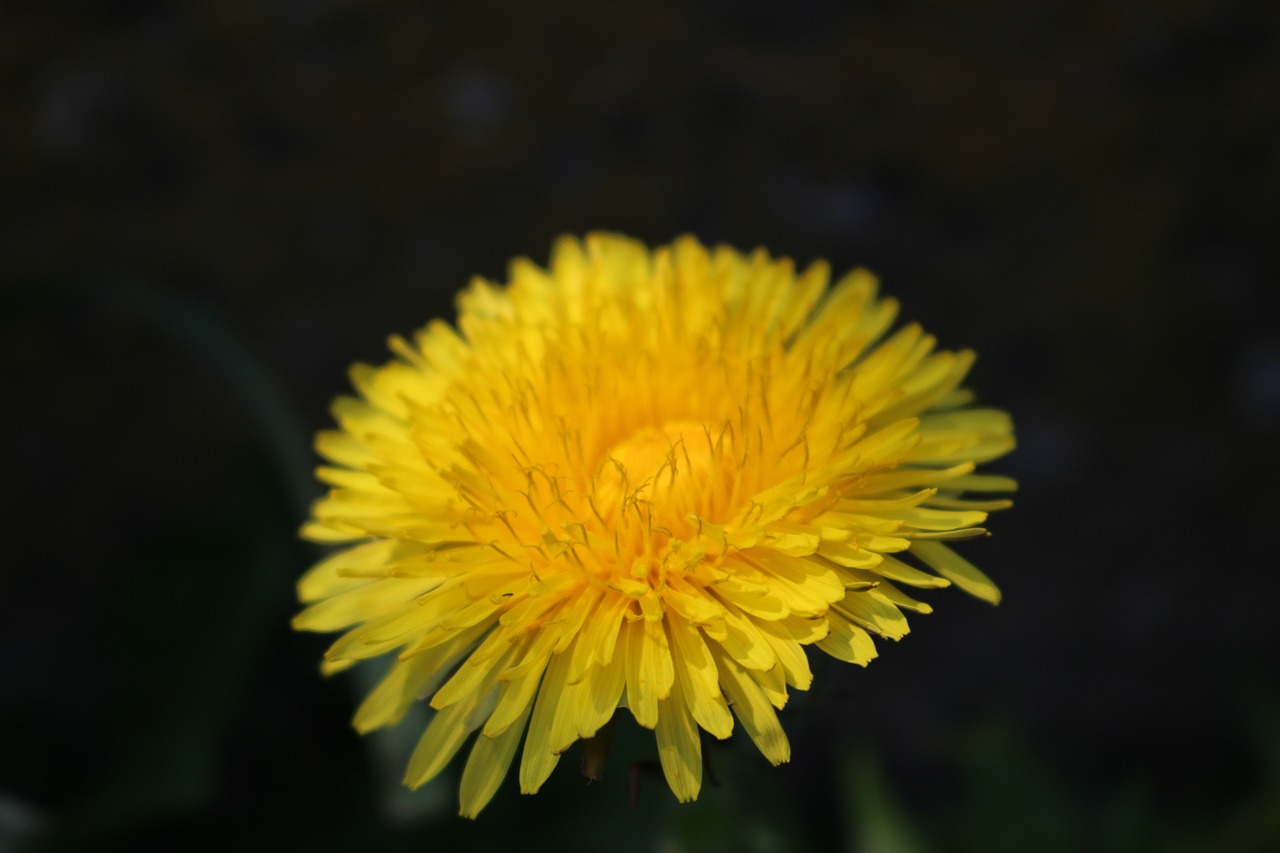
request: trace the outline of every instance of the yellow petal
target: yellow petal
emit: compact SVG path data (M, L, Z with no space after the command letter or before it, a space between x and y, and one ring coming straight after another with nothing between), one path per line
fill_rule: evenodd
M498 673L510 659L510 653L507 655L477 664L469 660L463 663L432 697L430 703L431 707L441 709L466 700L480 690L482 684L495 680ZM412 657L409 662L416 660Z
M916 600L905 594L891 583L884 581L875 587L875 591L889 601L896 607L901 609L906 608L925 615L933 612L931 605Z
M724 614L723 607L698 587L691 586L683 587L673 582L662 590L663 599L676 612L685 619L695 624L699 624L722 619Z
M864 667L879 654L869 634L859 626L853 624L839 612L833 611L826 620L830 630L828 634L817 642L818 647L828 654L840 660L856 664Z
M424 653L394 664L380 683L369 693L356 712L353 723L358 732L364 733L385 725L394 724L401 719L409 707L420 695L431 692L449 672L451 667L466 654L489 627L479 624L467 631L457 633L451 641L434 647Z
M802 644L809 644L817 642L828 634L829 628L827 620L821 617L801 617L793 615L793 616L775 623L771 626L788 635L794 640Z
M722 685L732 704L732 708L740 723L764 756L775 765L790 760L790 744L773 708L760 687L750 673L725 654L716 652L715 656L719 667Z
M363 581L348 590L313 604L294 617L292 626L297 630L320 631L335 631L361 622L370 623L395 612L409 620L411 614L419 616L418 607L413 604L414 599L441 585L441 580L434 578L420 579L388 579L370 582Z
M715 638L719 646L725 653L747 669L763 671L773 668L776 664L776 657L751 618L745 616L731 605L726 609L725 626L725 635L721 638Z
M752 671L752 676L759 686L766 698L773 707L780 710L785 707L789 697L786 687L786 679L784 667L776 665L770 669L763 671Z
M323 457L339 465L360 469L372 461L374 457L368 446L353 435L344 431L330 430L318 433L314 446L317 453Z
M542 677L543 669L534 667L529 669L522 675L507 682L501 689L498 701L483 730L483 736L496 739L512 727L527 714Z
M1006 476L990 474L967 474L952 479L946 484L948 488L954 488L967 491L990 492L1016 491L1017 485L1015 480Z
M561 636L553 650L556 654L564 652L578 635L588 618L598 609L598 605L603 595L604 589L593 587L586 590L584 594L571 599L561 613Z
M777 620L790 615L790 609L783 598L778 595L769 587L765 586L754 592L748 592L740 586L725 583L714 587L716 594L741 611L761 620Z
M790 556L758 547L742 556L772 580L775 594L786 595L779 585L796 593L826 603L840 600L844 594L843 585L828 564L816 559ZM794 601L788 601L789 606L795 607Z
M474 728L466 726L467 719L482 700L484 696L495 683L497 669L493 668L478 690L465 699L437 712L431 720L413 753L404 780L405 784L412 788L417 788L438 774L448 763Z
M587 618L581 630L581 640L574 646L570 670L570 681L577 681L584 677L590 667L611 661L622 629L621 625L623 614L630 605L629 599L622 595L610 592L604 595L597 607Z
M912 545L911 552L917 556L941 575L968 593L993 604L999 604L1001 596L998 587L982 572L945 545L938 542L916 541Z
M997 435L1010 435L1013 429L1012 420L1006 412L993 409L964 409L960 410L927 414L922 417L920 427L922 432L966 432L987 433Z
M527 704L515 722L494 739L480 735L471 751L462 775L460 787L460 815L473 819L488 803L497 791L507 774L524 729L531 707Z
M859 498L875 496L905 488L941 486L949 488L963 479L973 471L975 465L971 462L964 462L944 469L930 468L908 467L897 470L878 472L862 478L858 482L857 494Z
M560 711L561 698L566 687L570 658L567 654L554 655L545 672L529 724L520 769L520 785L523 793L536 793L558 762L559 754L550 746L554 716Z
M774 623L762 623L758 626L761 633L769 644L782 667L787 683L801 690L808 690L812 682L812 674L805 651L785 630L780 628Z
M553 752L562 753L578 740L592 737L611 719L617 708L625 685L625 669L621 655L615 655L611 663L592 667L579 682L569 682L564 690L560 710L554 718L549 744Z
M875 590L865 591L851 591L843 601L833 606L834 609L864 628L887 639L898 640L910 632L906 618L889 600Z
M312 602L346 592L366 584L368 580L345 577L338 574L342 569L385 565L395 552L397 542L390 540L384 540L351 547L328 556L303 575L297 586L298 598L304 602Z
M936 509L921 507L914 507L909 509L887 513L888 517L901 519L905 526L916 530L947 531L978 526L987 520L988 513L980 511L971 511Z
M1015 447L1014 437L1005 434L968 432L962 433L939 432L935 433L922 433L918 444L899 458L908 461L922 462L928 464L948 464L967 461L978 463L992 460L1007 453Z
M656 735L659 756L666 780L679 802L694 801L699 794L702 776L702 761L700 737L684 698L678 679L668 697L659 702Z
M660 623L641 620L627 625L626 674L627 704L638 723L645 728L654 728L657 723L658 702L669 695L674 678L674 670L665 633Z
M920 588L943 588L951 585L950 581L944 578L928 574L905 563L889 555L885 555L881 563L875 567L871 571L886 578Z
M719 739L727 738L732 733L733 721L720 687L718 670L699 629L678 616L668 617L667 628L670 635L673 661L683 695L695 720L702 727Z

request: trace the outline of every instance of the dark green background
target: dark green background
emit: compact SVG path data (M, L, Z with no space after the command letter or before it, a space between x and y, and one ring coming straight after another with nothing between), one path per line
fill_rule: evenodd
M475 844L561 850L1280 850L1280 625L1275 547L1280 330L1269 250L1280 181L1278 14L1266 3L656 3L624 9L596 2L50 2L0 12L0 355L3 359L6 553L0 590L0 848L452 850ZM396 788L414 730L360 740L348 726L360 678L316 674L324 638L290 632L294 580L317 554L293 538L315 487L308 444L353 360L383 361L385 336L452 313L451 296L473 274L501 278L512 255L544 260L554 236L598 227L662 243L681 233L879 272L888 291L947 346L978 349L972 387L1015 415L1021 447L997 467L1022 481L1017 508L993 518L994 537L963 549L1005 589L997 610L951 590L927 596L938 610L866 670L829 665L782 716L793 740L793 763L771 770L743 739L712 751L716 779L698 804L679 808L651 768L653 741L623 724L606 780L585 786L572 752L539 797L520 797L511 780L476 824L455 819L454 778L413 796ZM639 807L627 806L631 766L639 773Z

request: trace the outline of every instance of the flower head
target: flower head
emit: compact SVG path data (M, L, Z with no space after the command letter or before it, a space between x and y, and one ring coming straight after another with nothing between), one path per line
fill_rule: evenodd
M340 429L319 434L316 449L333 464L318 471L331 488L302 532L314 541L347 545L302 577L296 628L345 632L327 652L323 670L334 673L364 659L395 654L389 673L360 706L354 724L362 733L398 721L419 695L436 710L409 764L405 783L417 787L438 774L471 738L461 785L461 812L472 817L494 796L524 736L519 778L523 792L536 792L574 741L593 737L624 706L641 726L654 730L665 778L680 801L698 797L702 768L699 728L725 739L738 724L773 764L788 761L791 746L775 712L812 681L806 646L863 666L878 654L872 637L898 640L909 631L902 610L930 611L900 589L956 586L994 604L1000 595L990 580L946 544L983 535L987 513L1009 503L966 496L1013 489L1010 479L973 470L1013 447L1010 418L1001 411L968 407L973 395L960 387L974 354L935 350L935 340L912 324L885 338L898 304L877 298L875 278L860 269L831 284L824 262L797 274L791 262L682 240L654 251L618 235L559 240L548 270L518 259L505 287L476 279L460 297L457 329L438 321L390 346L399 358L380 368L357 365L350 374L360 397L342 397L333 407Z

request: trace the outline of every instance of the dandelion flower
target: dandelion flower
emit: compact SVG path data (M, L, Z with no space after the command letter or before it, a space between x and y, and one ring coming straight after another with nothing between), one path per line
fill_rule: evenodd
M435 710L409 763L405 783L416 788L434 777L471 741L460 785L461 813L474 817L494 796L521 746L518 783L525 793L537 792L570 745L596 735L622 707L654 735L665 778L679 801L696 799L702 780L701 729L722 740L738 725L772 764L788 761L791 746L775 712L812 681L808 646L860 666L877 656L874 638L898 640L909 631L903 611L930 612L901 589L954 586L995 604L996 585L949 546L982 535L987 513L1010 503L970 495L1012 491L1012 480L973 469L1013 448L1011 421L1002 411L969 407L974 396L961 386L974 354L935 350L935 339L911 324L885 338L899 308L862 269L831 283L825 262L797 273L790 260L703 246L688 236L656 251L617 235L559 240L548 269L517 259L505 287L477 279L459 296L457 328L436 320L409 340L391 337L395 360L379 368L357 364L350 375L359 396L338 398L333 411L340 429L318 435L319 477L331 487L302 532L311 541L344 545L301 578L297 629L345 632L325 654L326 674L371 658L393 655L389 671L354 715L360 733L395 723L420 696Z

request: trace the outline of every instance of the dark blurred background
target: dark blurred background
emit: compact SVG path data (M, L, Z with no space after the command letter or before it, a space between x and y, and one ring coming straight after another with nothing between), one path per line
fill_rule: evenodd
M454 850L466 846L575 850L1280 850L1280 591L1274 547L1280 402L1280 325L1269 249L1280 182L1280 17L1271 3L652 3L627 9L591 2L76 2L49 0L0 12L0 330L7 541L0 592L0 849L209 849ZM353 361L385 361L385 337L452 313L452 296L473 274L501 278L514 255L545 261L554 236L602 227L663 243L679 234L878 271L888 291L947 346L978 349L971 386L1016 416L1020 450L996 466L1022 482L1017 508L992 519L995 536L964 549L1006 592L996 610L952 590L927 596L938 610L866 670L828 665L782 717L793 739L793 763L771 770L743 737L712 751L714 775L698 805L678 807L651 768L653 740L623 725L605 781L587 787L571 753L538 797L520 797L513 778L475 824L456 819L456 774L414 795L397 784L420 722L361 740L347 722L369 675L318 676L325 638L290 632L295 579L318 553L294 539L315 486L309 444ZM634 766L639 805L627 805Z

